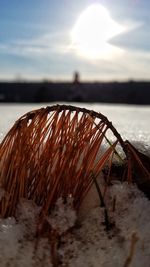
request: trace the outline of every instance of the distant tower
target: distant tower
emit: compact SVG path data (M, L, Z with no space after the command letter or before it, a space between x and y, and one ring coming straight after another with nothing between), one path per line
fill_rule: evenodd
M80 82L80 77L79 72L75 71L73 77L73 84L79 84Z
M69 95L68 97L69 101L77 102L81 102L85 101L85 96L84 91L82 85L82 83L80 81L80 77L79 72L75 71L73 74L73 81L71 87L69 91Z

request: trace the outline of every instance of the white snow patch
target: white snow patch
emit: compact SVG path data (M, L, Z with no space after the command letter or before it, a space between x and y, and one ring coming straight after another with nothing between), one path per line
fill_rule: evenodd
M67 200L66 198L66 202L65 204L63 198L59 198L56 203L55 208L52 213L52 214L47 217L47 220L54 231L55 230L60 235L64 233L68 230L74 226L77 218L75 210L73 208L73 200L71 196L68 196Z
M86 216L85 220L82 220L80 227L74 230L67 240L64 236L64 242L60 249L60 254L63 258L64 266L68 266L75 267L80 266L84 267L89 266L95 267L102 266L108 267L123 266L142 267L140 266L149 267L150 257L150 233L149 229L150 203L140 191L135 186L131 185L119 183L110 187L107 197L106 205L107 207L110 220L114 225L109 232L106 231L104 223L104 208L96 207L90 210ZM126 262L131 252L131 244L134 237L136 239L133 256L129 265L125 265ZM116 196L116 205L114 213L112 210L114 196Z
M61 198L57 201L56 207L52 213L48 218L48 221L53 229L59 233L60 240L57 250L57 256L59 260L58 266L83 267L91 266L96 267L100 266L105 267L127 266L138 267L149 267L150 257L150 224L149 220L150 216L150 202L135 186L125 183L115 182L107 191L105 202L108 213L109 219L113 226L110 231L106 231L104 212L104 208L100 207L99 200L96 195L95 207L88 209L85 217L82 215L82 220L78 220L75 212L72 207L72 199L65 204ZM35 266L52 266L51 259L51 241L47 238L35 238L37 218L40 209L30 201L22 200L18 207L17 218L0 219L0 267L26 266L30 267ZM136 238L133 255L129 266L125 264L131 252L132 237ZM113 211L113 202L115 196L116 202L115 208ZM93 194L90 196L94 199L95 196Z

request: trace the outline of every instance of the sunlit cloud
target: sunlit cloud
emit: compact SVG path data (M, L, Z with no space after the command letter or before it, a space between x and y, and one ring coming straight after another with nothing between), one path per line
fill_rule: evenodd
M132 32L142 27L143 23L138 21L124 20L121 24L113 19L112 18L108 10L103 6L99 4L93 4L85 9L79 16L76 22L71 31L71 41L70 48L71 52L82 57L91 61L93 60L100 60L105 59L109 60L114 59L119 56L119 57L124 54L124 46L119 45L121 39L126 37L129 32L133 33Z
M112 19L107 9L99 4L95 4L90 6L81 13L76 22L71 32L71 38L72 42L71 47L75 52L81 56L91 59L95 59L110 58L117 54L121 52L121 49L115 47L109 44L109 40L114 37L126 31L126 27L118 23Z
M80 72L83 79L98 80L123 80L134 77L135 79L139 79L143 78L148 79L150 71L150 55L149 50L142 49L143 45L140 47L140 42L144 42L145 38L139 40L138 37L132 39L133 33L139 33L143 24L135 21L127 21L123 23L119 23L112 18L107 10L102 8L100 22L99 20L99 16L90 17L90 15L87 20L81 15L70 31L55 32L48 32L31 39L21 39L17 38L6 42L0 43L0 54L8 56L7 66L4 69L4 63L0 70L0 77L13 77L17 73L22 72L24 77L39 79L45 78L60 79L66 79L71 77L73 71L76 69ZM98 27L93 28L96 22ZM131 41L134 42L132 50L131 48L132 44ZM70 42L70 33L71 31L71 43ZM10 56L14 56L13 61ZM146 44L150 43L148 39ZM99 33L101 34L99 38Z

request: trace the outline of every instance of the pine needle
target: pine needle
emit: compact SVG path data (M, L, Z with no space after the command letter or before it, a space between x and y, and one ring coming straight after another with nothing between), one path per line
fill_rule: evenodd
M124 161L125 159L128 164L128 156L131 151L135 159L139 164L145 170L136 154L133 150L131 146L124 142L120 135L109 120L103 114L83 108L65 105L55 105L28 112L16 121L14 125L7 134L0 145L0 184L7 194L0 201L0 213L2 217L15 216L17 206L20 198L32 199L37 205L41 207L41 212L40 217L42 221L51 211L54 207L56 202L59 197L65 198L70 195L74 198L74 208L78 211L81 203L90 189L93 183L91 172L97 177L108 162L110 170L115 154ZM126 157L124 160L117 149L118 144L122 148ZM113 141L110 141L107 135L108 131L113 135ZM132 174L132 170L128 171Z

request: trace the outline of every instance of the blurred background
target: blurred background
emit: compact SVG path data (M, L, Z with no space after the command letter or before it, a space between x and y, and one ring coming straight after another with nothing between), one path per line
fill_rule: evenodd
M75 0L54 0L20 0L0 0L0 102L29 103L52 102L84 102L91 103L95 102L102 103L117 103L150 105L150 40L149 35L150 15L149 17L150 4L150 0Z

